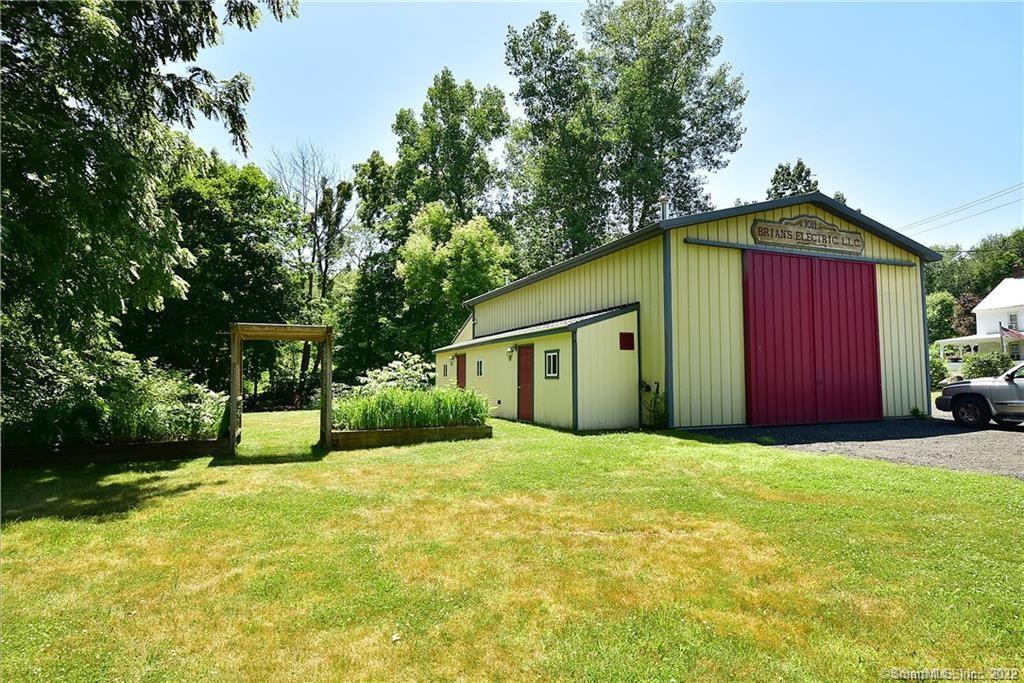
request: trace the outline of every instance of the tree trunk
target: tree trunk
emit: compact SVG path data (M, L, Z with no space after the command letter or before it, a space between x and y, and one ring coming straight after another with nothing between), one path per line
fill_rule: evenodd
M311 342L305 341L303 345L300 367L298 389L294 404L295 407L300 407L301 400L305 396L306 392L307 375L309 368L311 351L310 346Z
M315 378L319 379L320 375L319 371L323 355L323 348L322 344L317 344L317 354L314 362L312 371L310 374L310 379ZM312 386L309 388L312 389Z

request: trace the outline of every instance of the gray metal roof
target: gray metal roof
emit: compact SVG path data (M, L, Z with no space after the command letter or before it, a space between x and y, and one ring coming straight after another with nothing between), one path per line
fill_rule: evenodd
M808 203L822 208L875 235L902 248L927 262L941 261L941 255L912 239L817 191L816 192L669 219L657 222L577 256L465 301L467 307L515 290L648 239L669 230L727 218Z
M634 311L639 309L638 303L631 304L552 321L545 322L530 326L506 331L451 344L434 350L433 353L438 353L494 343L504 342L529 337L541 336L571 331Z

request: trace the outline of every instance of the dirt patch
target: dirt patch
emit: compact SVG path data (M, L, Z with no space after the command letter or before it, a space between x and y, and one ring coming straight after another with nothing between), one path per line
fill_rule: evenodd
M416 499L397 506L368 511L383 565L409 586L428 586L452 595L472 594L475 599L433 626L437 636L462 640L452 632L486 623L490 632L518 632L516 641L490 644L501 649L500 661L530 660L535 637L579 618L613 619L625 611L649 610L668 605L683 606L701 622L723 634L749 639L767 648L806 647L806 626L826 604L842 600L859 619L873 620L878 612L876 599L844 593L835 586L841 578L831 567L814 566L790 557L764 535L731 521L703 518L674 512L635 508L612 501L584 503L557 495L520 494L469 500Z

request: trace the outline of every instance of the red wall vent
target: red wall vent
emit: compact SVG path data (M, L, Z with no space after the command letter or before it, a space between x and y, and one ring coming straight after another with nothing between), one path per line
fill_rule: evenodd
M620 350L635 350L634 334L631 332L619 332L619 346Z

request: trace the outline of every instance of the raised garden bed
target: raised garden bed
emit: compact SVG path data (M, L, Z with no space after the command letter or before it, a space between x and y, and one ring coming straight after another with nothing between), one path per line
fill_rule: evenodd
M338 450L348 450L439 441L451 441L490 438L494 435L491 425L472 425L468 426L423 427L371 430L354 430L332 431L331 438L332 448Z
M183 459L231 453L228 438L213 440L191 440L152 442L105 444L73 445L57 451L49 452L27 447L4 447L0 456L0 462L3 468L33 466L54 466Z

